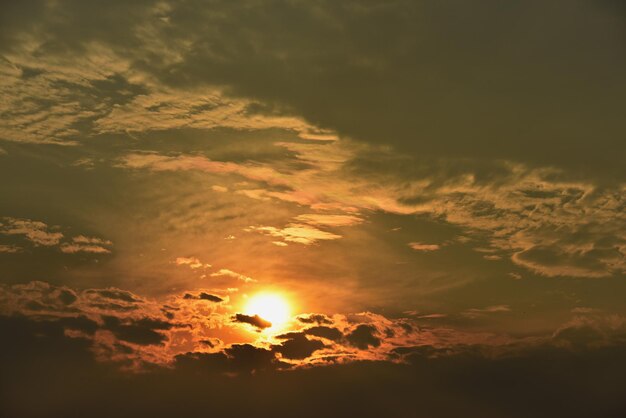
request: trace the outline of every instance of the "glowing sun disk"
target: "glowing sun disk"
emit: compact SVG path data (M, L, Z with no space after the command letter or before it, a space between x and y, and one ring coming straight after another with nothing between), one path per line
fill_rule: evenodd
M245 308L245 313L249 315L257 315L273 324L271 328L275 329L286 323L290 317L290 310L288 304L284 298L276 294L263 293L251 297L248 301Z

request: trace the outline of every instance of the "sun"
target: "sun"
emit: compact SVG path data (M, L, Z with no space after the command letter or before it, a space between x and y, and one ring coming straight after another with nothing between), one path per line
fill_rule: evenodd
M256 315L272 323L271 329L277 329L283 326L290 318L290 308L288 302L280 295L272 293L261 293L253 296L249 299L245 307L245 313L248 315Z

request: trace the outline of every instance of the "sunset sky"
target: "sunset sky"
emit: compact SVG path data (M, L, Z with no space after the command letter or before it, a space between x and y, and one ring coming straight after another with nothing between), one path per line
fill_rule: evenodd
M625 417L626 410L626 3L619 0L384 0L165 0L161 1L7 0L0 2L0 417L47 417L477 417Z

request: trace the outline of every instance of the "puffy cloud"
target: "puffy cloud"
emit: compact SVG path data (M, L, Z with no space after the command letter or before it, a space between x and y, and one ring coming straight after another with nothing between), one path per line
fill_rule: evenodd
M331 319L325 315L321 314L318 314L313 313L309 314L300 315L297 317L298 321L299 321L306 324L314 324L312 323L321 324L331 324L333 323L332 319Z
M269 333L252 344L237 324L247 324L259 331L271 327L270 323L257 315L233 314L230 306L220 303L198 303L203 300L218 302L216 297L208 292L186 293L160 301L143 298L125 290L113 288L78 291L41 282L34 282L23 285L0 286L1 317L25 317L31 321L56 323L63 327L68 338L82 338L88 341L97 360L123 364L134 370L144 369L148 365L187 364L204 359L211 373L234 372L250 372L280 368L323 365L333 362L343 363L358 360L408 362L417 351L429 356L448 356L470 351L490 353L494 355L508 355L543 345L579 350L596 347L614 346L622 341L625 321L621 316L596 310L575 310L573 319L552 333L519 338L483 332L469 332L444 326L423 326L409 318L392 319L368 312L349 315L333 315L333 326L328 326L329 318L320 314L308 314L300 317L303 327L295 323L284 334L273 336ZM510 312L507 305L494 305L479 309L471 309L458 314L471 317ZM290 363L281 363L274 355L279 355ZM226 344L221 335L230 340Z
M313 326L315 327L308 328L303 331L305 334L323 338L331 340L336 341L343 337L343 333L336 328L324 326Z
M257 328L260 330L271 327L272 323L262 318L258 315L249 315L237 313L232 318L234 322L245 323Z
M123 320L117 317L111 316L103 316L103 328L112 332L120 340L134 344L143 345L162 344L168 337L160 332L172 328L172 324L158 319L148 318L144 318L133 320Z
M0 346L0 360L4 376L18 391L20 379L35 378L48 383L44 386L27 383L28 395L38 399L37 404L20 402L21 397L8 397L1 407L13 415L31 416L44 409L48 415L66 416L75 413L96 418L113 416L121 408L135 416L167 417L182 413L186 415L200 415L209 410L218 416L288 417L296 410L305 416L341 416L344 410L367 418L389 414L391 398L393 413L415 416L426 413L434 417L457 417L459 410L470 416L492 417L503 416L530 416L534 417L620 415L624 409L621 394L626 354L621 346L603 347L574 351L565 347L541 345L500 355L471 346L460 352L426 346L400 347L395 355L404 359L402 364L389 361L364 361L345 364L329 361L322 367L302 367L295 370L266 348L238 345L229 351L180 353L167 367L147 367L140 373L121 373L114 369L128 364L122 360L109 364L95 363L87 339L67 336L67 321L35 321L30 318L0 316L0 333L13 343ZM82 318L71 325L85 333L97 325ZM407 388L420 388L419 403L415 402L414 390L407 394ZM53 399L45 394L58 385L61 389ZM542 402L519 402L520 394ZM571 377L584 372L588 379L582 380ZM503 384L512 380L523 386ZM211 388L211 397L206 397L206 388ZM455 399L453 405L440 399ZM153 402L162 398L173 402ZM143 349L163 346L138 346Z
M63 233L59 231L60 227L56 226L51 227L43 222L26 219L9 218L5 216L0 223L0 234L11 236L14 235L19 235L23 236L35 246L58 247L61 252L70 254L79 253L107 254L112 251L108 248L113 245L111 241L95 237L88 237L84 235L75 236L70 239L66 238ZM21 251L20 247L13 245L3 245L1 252L9 252L13 253ZM62 242L65 238L67 242Z
M22 235L24 236L35 245L50 246L54 246L58 244L64 235L60 232L49 231L49 226L42 222L27 219L3 218L0 224L0 233L7 235Z
M206 263L202 263L197 257L178 257L174 260L175 264L181 266L181 265L185 265L189 266L189 268L193 269L206 268L210 268L211 266L212 265Z
M283 358L298 360L301 360L310 357L315 352L324 348L325 347L324 343L318 340L311 340L301 333L290 333L276 337L285 341L278 345L272 347L273 351L281 354Z
M381 340L376 336L377 330L375 326L364 324L359 325L351 332L346 336L347 341L352 345L360 349L368 349L368 347L377 347L381 344Z

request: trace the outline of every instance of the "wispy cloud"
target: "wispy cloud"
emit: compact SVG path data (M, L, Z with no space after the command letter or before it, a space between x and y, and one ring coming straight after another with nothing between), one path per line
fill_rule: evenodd
M339 215L317 214L303 214L295 217L295 221L315 225L333 227L350 226L357 225L363 222L363 219L357 216L351 215Z
M251 226L245 229L248 231L253 231L279 238L281 238L285 241L307 245L311 245L321 240L333 240L340 239L342 236L315 228L311 226L302 224L290 224L283 228L282 229L270 226Z
M211 277L230 277L241 281L245 283L252 283L257 281L257 280L239 273L233 271L228 269L221 269L216 272L210 274Z
M202 263L197 257L177 257L174 261L176 265L180 266L184 266L185 265L192 269L206 268L210 268L211 264L206 263Z
M416 251L424 251L426 252L440 250L441 246L437 244L426 244L418 242L411 242L407 245L411 248Z

